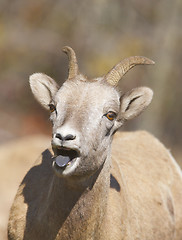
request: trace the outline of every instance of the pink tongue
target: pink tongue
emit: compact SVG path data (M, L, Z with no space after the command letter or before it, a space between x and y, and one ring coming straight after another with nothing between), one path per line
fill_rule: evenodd
M56 164L60 167L63 168L67 165L70 160L71 159L67 156L64 156L60 155L56 157L55 160Z

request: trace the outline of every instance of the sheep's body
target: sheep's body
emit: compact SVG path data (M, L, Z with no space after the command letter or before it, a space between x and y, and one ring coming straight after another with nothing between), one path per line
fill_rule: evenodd
M108 239L145 239L149 240L160 239L174 239L172 240L182 239L182 176L181 171L169 152L158 140L146 132L134 132L129 133L121 133L116 136L113 146L112 158L113 160L113 166L112 171L114 176L122 187L120 192L115 191L115 189L110 189L111 197L110 206L115 207L115 214L111 211L113 218L111 221L117 221L115 220L116 215L118 220L117 223L118 229L124 228L126 233L121 238L118 231L117 237L113 233L113 237ZM123 217L118 212L118 204L120 209L123 209ZM121 201L119 201L119 193ZM120 226L121 220L123 224Z
M56 187L55 184L56 180L51 167L51 155L49 151L44 152L42 156L33 168L28 172L19 189L13 206L9 224L9 239L14 240L20 239L29 240L54 240L70 239L85 240L97 239L104 240L118 240L122 239L127 240L145 239L150 240L158 239L173 240L180 240L182 235L182 177L180 169L174 161L170 154L159 141L152 136L145 132L117 133L112 146L112 159L111 182L107 201L98 197L105 193L106 189L100 187L100 176L95 182L95 186L91 189L86 189L84 194L78 191L77 197L73 189L68 193L71 200L76 199L72 207L68 201L66 206L61 204L59 198L63 193L66 199L65 189L62 193L61 181ZM103 226L98 226L105 231L98 234L97 224L99 215L98 211L102 204L102 199L108 208L100 214L104 214L104 222ZM69 213L67 217L59 217L64 212L66 207ZM90 214L90 207L95 207L94 215ZM54 202L50 202L53 196ZM85 193L84 200L82 198ZM94 200L91 196L95 196Z
M46 136L42 135L34 135L25 137L10 141L4 143L0 145L0 240L7 240L7 227L9 211L11 206L19 184L24 176L26 171L32 166L32 160L37 158L38 155L46 148L50 145L50 138ZM27 152L29 153L27 156Z
M52 142L52 151L46 150L33 168L28 172L20 186L10 213L9 228L9 240L120 240L180 240L182 236L182 182L181 171L168 152L157 140L148 134L143 132L133 133L121 133L117 135L113 146L111 162L111 146L113 135L124 122L137 116L150 104L153 93L151 89L145 87L135 88L122 95L116 86L121 77L131 68L137 64L154 64L151 60L144 57L131 57L120 62L106 75L100 78L90 79L79 73L75 53L70 47L64 47L69 57L69 77L60 89L54 80L44 74L33 74L30 78L30 85L33 93L42 106L51 111L50 117L53 127Z

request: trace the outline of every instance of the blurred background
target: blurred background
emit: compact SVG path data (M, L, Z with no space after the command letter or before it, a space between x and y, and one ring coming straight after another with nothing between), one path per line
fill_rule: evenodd
M121 90L126 91L134 87L145 85L152 88L154 92L154 99L148 109L139 117L126 124L123 130L133 130L144 129L149 131L160 139L171 151L180 164L182 140L182 86L181 82L182 70L182 1L178 0L112 0L62 0L58 1L44 0L33 0L29 1L21 0L0 0L0 153L1 157L0 164L1 171L10 173L11 168L13 174L5 174L2 183L7 193L8 183L18 185L20 176L24 174L24 167L20 174L19 167L30 149L24 144L29 143L29 147L35 140L35 136L45 135L47 145L51 135L51 127L48 113L44 111L34 99L31 93L28 82L29 76L35 72L43 72L51 76L61 85L67 76L68 62L66 55L60 49L66 45L71 46L76 52L81 72L85 73L89 77L97 77L106 73L123 58L134 55L142 55L152 59L157 63L153 66L137 66L128 73L120 84ZM18 145L20 149L18 156L17 152ZM11 203L12 191L9 197ZM37 146L37 155L40 150ZM16 162L12 167L12 161ZM2 190L0 196L2 200ZM25 166L28 167L30 163Z

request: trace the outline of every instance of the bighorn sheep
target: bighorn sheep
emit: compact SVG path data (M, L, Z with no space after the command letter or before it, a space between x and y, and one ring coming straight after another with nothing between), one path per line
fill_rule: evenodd
M181 171L168 151L157 139L145 132L117 133L112 148L112 157L110 157L112 136L124 122L138 115L151 103L153 91L146 87L136 88L124 94L120 93L117 89L118 82L127 71L138 64L154 64L151 60L144 57L131 57L120 62L108 73L103 77L95 79L89 79L79 72L75 53L71 47L63 47L69 58L69 75L67 80L60 89L53 79L44 74L39 73L33 74L30 78L30 85L34 95L41 105L50 110L50 117L53 127L52 150L45 150L40 158L25 176L19 188L10 212L8 231L9 240L94 240L132 240L136 239L147 240L174 240L182 239L182 178Z

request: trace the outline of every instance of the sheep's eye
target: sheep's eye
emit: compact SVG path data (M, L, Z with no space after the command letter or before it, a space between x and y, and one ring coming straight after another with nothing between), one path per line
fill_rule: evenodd
M50 111L51 113L55 111L56 111L56 107L52 104L49 104Z
M109 111L105 116L111 121L113 121L116 117L116 113L111 111Z

